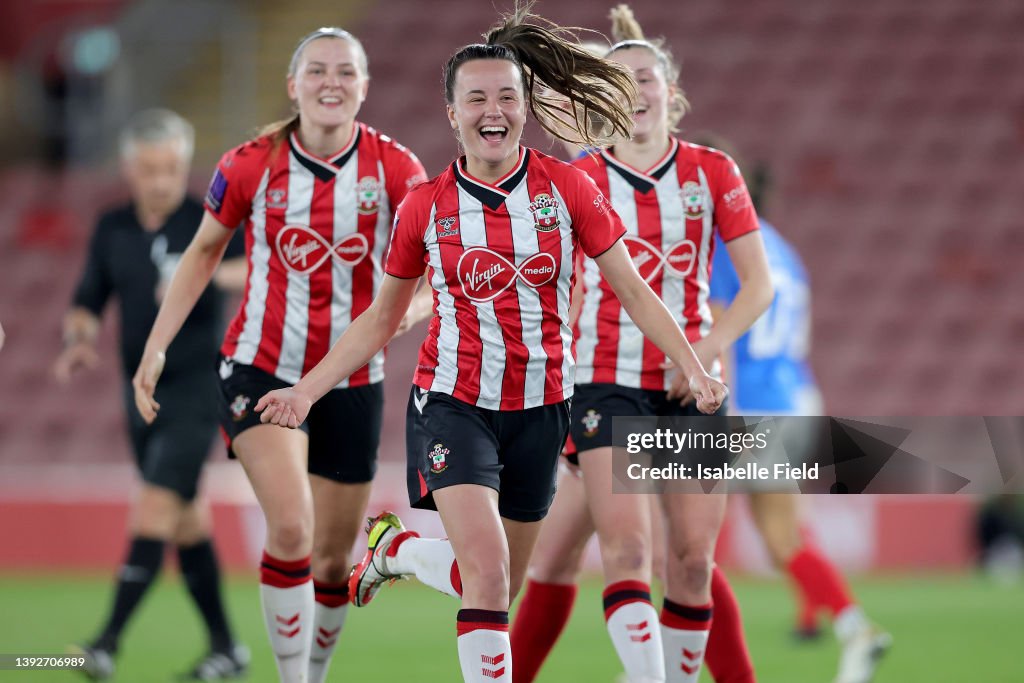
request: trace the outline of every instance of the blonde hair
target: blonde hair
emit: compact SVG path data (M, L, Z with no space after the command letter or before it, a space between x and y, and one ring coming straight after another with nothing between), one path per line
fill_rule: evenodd
M675 89L670 98L668 113L669 127L672 132L676 132L678 123L690 109L690 105L679 82L681 69L662 38L650 39L646 38L642 28L636 19L631 8L626 4L619 4L611 9L609 14L612 24L612 37L615 42L605 55L609 57L617 51L636 48L643 48L652 52L661 68L666 82Z
M366 78L369 78L368 62L365 50L361 42L352 33L337 27L321 27L301 38L296 47L290 60L286 76L290 78L295 76L304 49L315 40L322 38L332 38L344 40L350 43L356 49L358 66ZM278 145L299 127L299 114L297 110L289 117L264 126L257 134L258 137L271 136L274 146Z

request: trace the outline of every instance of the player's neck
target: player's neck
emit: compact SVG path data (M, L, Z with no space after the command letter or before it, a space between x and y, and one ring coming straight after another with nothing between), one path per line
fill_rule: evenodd
M671 147L672 141L670 136L666 132L643 138L635 138L626 142L615 145L613 151L615 158L644 173L662 159Z
M348 146L357 129L355 121L335 127L327 128L312 125L304 126L300 123L300 127L296 134L303 149L321 159L329 159Z

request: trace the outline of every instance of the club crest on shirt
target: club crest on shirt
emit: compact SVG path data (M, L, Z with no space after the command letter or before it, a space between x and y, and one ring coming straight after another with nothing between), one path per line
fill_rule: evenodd
M357 211L362 215L372 215L378 211L380 200L380 191L381 187L377 178L372 176L367 176L360 179L356 187L357 197Z
M446 470L448 466L446 462L446 456L450 453L449 449L445 448L442 443L435 443L432 450L428 455L430 462L430 469L433 474L438 474Z
M283 209L287 208L286 196L287 196L286 190L282 188L272 188L267 191L267 208L274 209Z
M245 418L248 414L248 407L251 402L251 398L243 395L237 395L229 407L234 421L238 422Z
M680 190L680 194L682 199L685 212L687 219L698 219L704 217L706 210L706 194L700 184L693 181L686 181Z
M435 221L437 229L437 239L460 235L457 216L452 215L439 218Z
M602 415L593 409L588 409L586 413L581 419L581 421L585 429L583 436L588 437L592 437L597 433L600 421L602 420Z
M559 222L557 211L559 205L558 201L547 194L542 193L535 196L528 208L532 214L535 222L534 228L539 231L545 232L549 232L558 228Z

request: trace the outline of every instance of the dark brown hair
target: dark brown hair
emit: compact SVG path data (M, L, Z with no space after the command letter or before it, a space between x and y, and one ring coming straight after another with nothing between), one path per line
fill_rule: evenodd
M619 64L593 55L578 44L577 29L561 27L530 13L532 1L515 8L484 35L485 43L468 45L452 56L444 67L445 100L453 105L455 77L460 66L469 61L481 59L497 59L510 61L519 67L527 101L531 111L545 130L558 139L581 146L605 146L630 135L636 91L632 76ZM567 111L565 100L571 103Z
M675 86L675 93L671 96L669 104L669 127L674 133L677 129L677 124L690 109L689 103L679 82L681 69L662 39L647 39L631 8L626 4L619 4L610 10L609 17L612 22L612 38L615 42L605 56L610 56L619 50L641 48L651 51L655 56L667 83Z

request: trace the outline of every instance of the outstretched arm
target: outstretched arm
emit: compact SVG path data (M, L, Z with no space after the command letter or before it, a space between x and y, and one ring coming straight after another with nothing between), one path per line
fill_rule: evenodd
M713 413L719 408L727 393L725 386L709 376L681 330L664 304L636 271L624 244L620 241L595 259L603 274L628 314L643 334L662 350L687 377L691 390L698 400L698 409L706 413Z
M304 421L312 404L344 379L366 364L395 334L408 308L416 289L418 278L405 279L385 274L380 290L371 305L353 321L321 361L293 387L269 392L258 401L255 410L261 413L261 421L295 429Z
M710 348L711 357L716 357L730 346L752 326L771 303L775 295L764 245L760 231L754 231L725 243L729 256L739 281L739 289L734 299L721 313L713 315L714 323L709 333L703 340Z
M133 379L136 406L147 423L152 423L160 406L153 399L156 384L164 364L165 352L212 278L215 271L233 234L233 230L226 227L208 212L204 215L197 232L181 259L161 304L159 312L146 342L142 359Z

